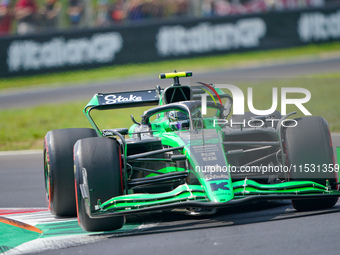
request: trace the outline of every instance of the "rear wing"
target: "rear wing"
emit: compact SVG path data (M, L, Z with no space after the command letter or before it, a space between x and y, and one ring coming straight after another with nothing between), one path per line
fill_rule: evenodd
M132 91L128 92L106 93L99 93L93 96L90 102L85 106L84 112L88 111L94 108L101 110L105 110L123 108L133 107L146 106L157 105L159 101L159 92L155 90L150 90Z
M159 87L152 90L145 90L124 92L108 93L101 93L95 94L88 104L84 107L84 113L85 113L93 109L103 110L107 110L132 107L151 106L158 105L160 99L160 95L163 90ZM200 94L206 93L199 88L201 88L200 86L193 86L192 89L194 97L193 100L200 100ZM218 93L222 97L226 95L223 91L217 89ZM215 97L217 95L212 95Z
M83 111L85 115L89 121L91 125L96 131L99 135L101 132L95 123L93 119L90 114L93 109L102 110L108 110L124 108L135 107L149 106L158 105L159 101L159 95L161 92L160 87L156 88L158 89L150 90L132 91L128 92L106 93L101 93L95 94L88 104L85 107Z
M108 110L126 108L134 107L153 106L158 105L163 91L158 85L155 89L149 90L131 91L125 92L105 93L101 93L95 94L88 104L85 107L83 111L85 115L94 129L101 135L101 132L95 123L90 113L93 109L100 110ZM192 86L193 100L201 100L200 94L205 93L201 86ZM221 90L217 89L217 92L221 98L225 97L229 98L231 102L230 107L232 103L232 98ZM214 99L218 96L210 94L212 96L208 100Z

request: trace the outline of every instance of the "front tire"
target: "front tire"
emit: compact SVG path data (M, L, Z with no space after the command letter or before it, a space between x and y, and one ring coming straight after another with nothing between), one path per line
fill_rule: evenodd
M52 214L60 217L69 216L76 216L76 205L74 189L73 151L73 147L77 140L84 138L97 136L95 130L86 128L75 128L71 129L60 129L49 131L46 135L44 141L44 169L45 185L46 197L49 209Z
M121 156L118 141L108 138L97 137L99 138L90 138L79 140L74 147L75 167L75 182L78 219L80 226L87 231L107 231L119 229L124 225L124 216L117 216L101 218L90 218L86 211L85 203L88 203L88 199L84 199L79 185L87 183L90 199L90 210L93 211L99 199L104 202L112 198L123 194L122 185L122 177Z
M294 127L289 127L285 129L285 147L288 165L302 166L314 164L316 167L331 164L334 166L334 158L331 138L327 121L324 118L316 116L297 118L297 125ZM328 180L332 189L336 189L336 177L334 172L329 171L325 172L319 171L312 172L306 171L295 171L290 173L289 179L292 181L297 180L302 181L313 181L326 186L326 181ZM301 211L320 209L333 207L337 203L338 197L333 198L317 199L310 199L292 200L292 205L296 210Z

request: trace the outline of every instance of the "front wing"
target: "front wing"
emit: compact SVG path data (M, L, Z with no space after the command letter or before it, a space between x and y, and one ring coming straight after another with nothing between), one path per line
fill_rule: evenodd
M245 204L257 201L296 199L302 199L323 198L336 197L340 196L340 191L329 190L329 187L310 181L294 181L275 184L260 184L252 180L246 179L232 183L234 194L233 199L226 202L210 202L207 197L206 193L201 185L192 185L184 184L179 186L173 190L168 192L152 194L134 194L118 196L102 203L98 202L94 211L90 211L89 204L91 203L86 203L86 210L91 218L98 218L117 215L125 215L137 213L180 208L222 208ZM89 197L84 198L89 200Z

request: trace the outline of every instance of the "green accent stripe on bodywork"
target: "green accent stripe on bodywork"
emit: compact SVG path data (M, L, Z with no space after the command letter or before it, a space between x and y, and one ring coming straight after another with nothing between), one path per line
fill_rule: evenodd
M86 108L94 106L98 106L99 105L98 96L96 95L94 95L88 104L85 106L84 110L85 112Z
M244 195L260 195L267 194L265 195L284 194L308 194L327 193L331 193L329 192L328 192L323 189L319 189L315 188L316 189L306 188L302 188L287 190L259 190L255 188L249 187L248 187L245 189L241 188L237 189L234 190L234 194L235 196Z
M102 132L101 131L97 126L92 118L90 114L91 108L99 105L98 96L97 94L93 96L93 97L90 101L85 107L83 110L83 112L93 128L94 128L99 136L102 136Z
M241 181L233 182L233 188L235 189L246 186L247 187L252 187L256 188L260 190L282 190L306 187L306 186L325 190L326 188L325 186L311 181L295 181L285 182L274 184L260 184L255 181L247 179Z
M337 193L337 191L328 190L326 186L310 181L296 181L286 182L275 184L260 184L252 180L247 180L239 181L233 183L234 193L235 196L243 196L241 197L252 195L264 195L287 194L294 194L298 195L305 194L305 195L310 194L328 194Z
M180 203L186 201L209 202L216 203L216 201L209 200L203 186L199 185L181 185L171 191L162 193L148 194L135 194L125 195L113 198L103 203L98 205L100 209L95 211L95 213L101 213L105 214L106 211L131 211L135 209L140 209L160 205ZM244 198L248 196L261 195L265 199L265 195L306 195L329 194L340 195L340 191L330 190L325 186L311 181L296 181L273 184L260 184L252 180L244 179L246 180L237 181L232 184L234 196L234 199ZM226 195L224 203L232 199Z
M205 201L206 197L205 193L203 189L200 185L181 185L169 192L160 193L152 194L134 194L121 196L113 198L107 201L100 205L101 210L113 210L115 211L127 209L128 210L134 209L138 209L154 205L159 205L178 202L192 200L196 200Z
M163 173L167 173L180 172L186 171L186 169L184 168L173 166L168 166L168 167L157 170L157 172ZM150 173L152 174L148 174L146 177L160 176L161 175L154 173Z

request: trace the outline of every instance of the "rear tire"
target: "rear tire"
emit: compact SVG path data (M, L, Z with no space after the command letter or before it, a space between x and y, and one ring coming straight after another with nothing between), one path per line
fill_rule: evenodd
M324 118L316 116L297 118L297 127L289 127L285 129L285 148L287 156L287 165L296 165L296 168L301 165L309 164L314 164L316 167L316 171L314 172L299 171L291 172L289 177L291 181L296 180L313 181L326 186L326 180L328 180L333 190L336 189L336 177L334 172L327 171L326 173L317 170L317 166L321 166L324 164L334 164L334 159L331 138L327 121ZM301 211L320 209L329 208L333 206L337 203L338 197L333 198L292 200L292 205L296 210Z
M101 218L90 218L85 209L85 204L89 201L83 198L79 185L84 183L84 178L87 182L90 193L90 210L93 211L99 199L102 203L112 198L123 194L122 187L121 160L120 150L117 141L109 138L97 137L99 138L90 138L79 140L74 147L75 163L75 183L78 214L78 220L81 227L87 231L107 231L119 229L124 225L124 216L117 216ZM84 176L83 171L86 171L86 176Z
M45 187L47 201L50 212L57 216L76 216L76 205L74 189L73 151L73 147L77 140L88 137L95 137L96 133L95 130L86 128L75 128L71 129L59 129L47 132L44 141L44 165Z

